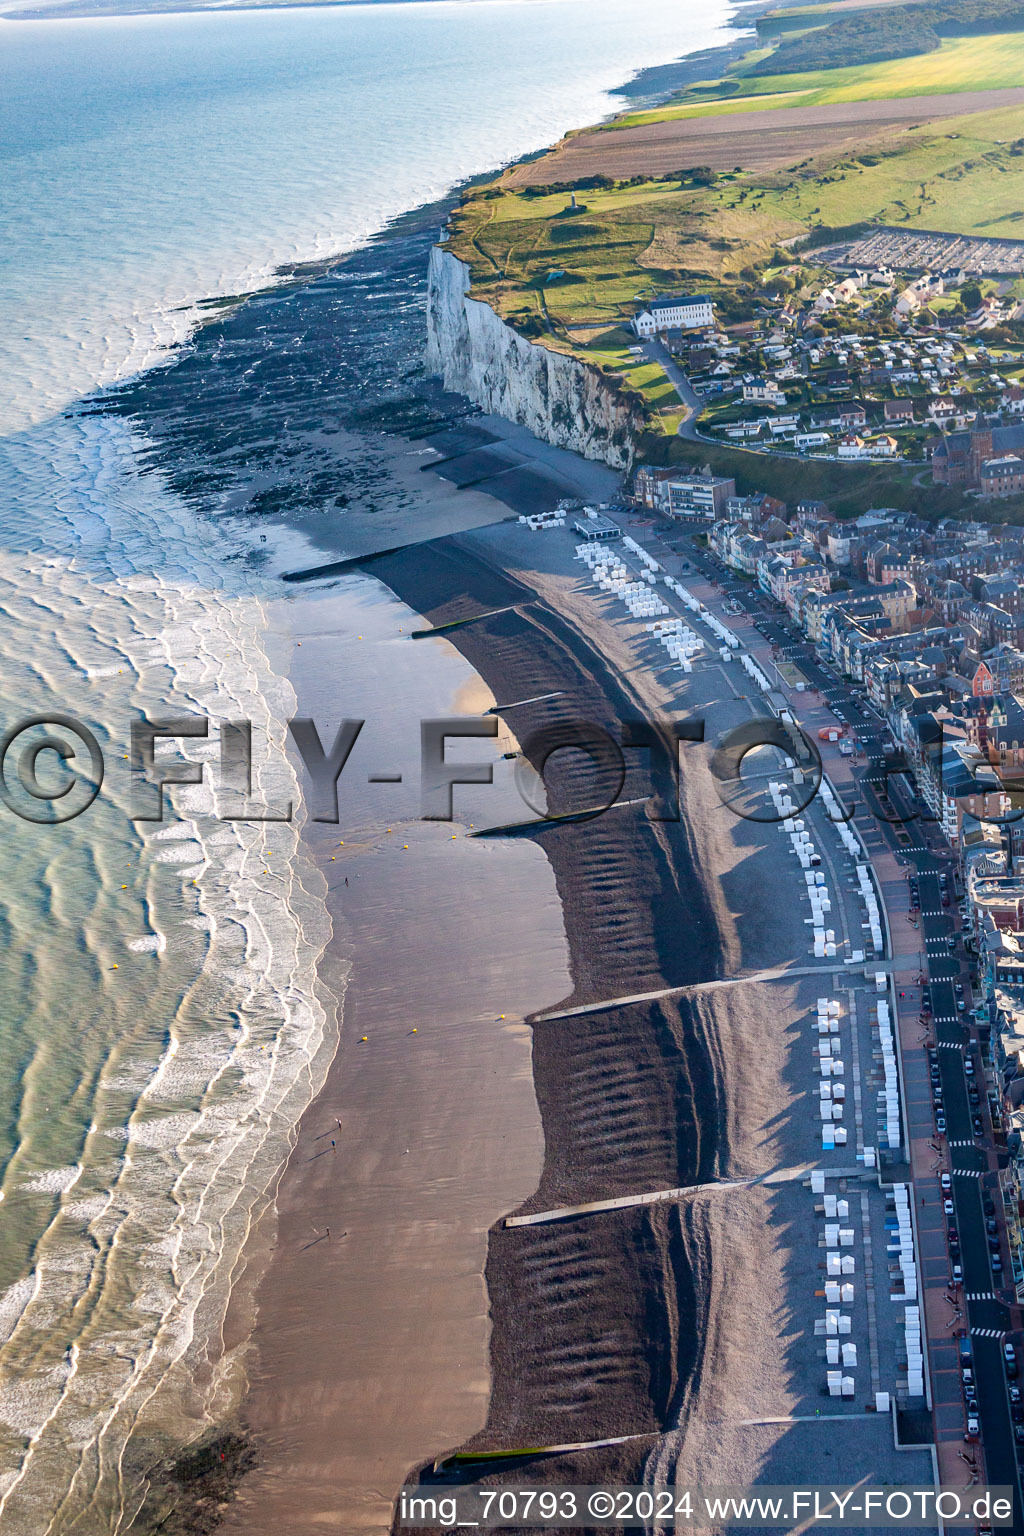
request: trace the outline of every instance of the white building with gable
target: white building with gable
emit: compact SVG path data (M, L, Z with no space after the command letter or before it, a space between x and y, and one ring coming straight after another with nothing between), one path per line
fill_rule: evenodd
M649 306L635 315L632 324L637 335L647 339L671 330L686 330L712 326L714 322L714 305L707 296L663 295L653 300Z

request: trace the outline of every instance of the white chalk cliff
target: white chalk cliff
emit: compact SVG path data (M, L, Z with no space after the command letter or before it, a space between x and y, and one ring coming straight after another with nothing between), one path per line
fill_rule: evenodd
M623 469L632 462L634 437L644 428L639 410L598 369L526 339L508 325L484 302L470 298L470 268L442 246L431 251L428 281L426 363L430 371L442 377L446 388L462 393L486 411L524 425L540 439Z

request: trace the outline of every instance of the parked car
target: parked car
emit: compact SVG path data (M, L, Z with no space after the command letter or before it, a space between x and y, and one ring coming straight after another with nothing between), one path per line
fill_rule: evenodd
M956 1285L961 1285L963 1281L963 1274L962 1265L958 1262L951 1263L951 1276L952 1282Z
M977 1413L966 1416L966 1433L964 1438L970 1441L974 1441L980 1439L980 1422Z
M940 1135L944 1135L946 1131L946 1122L944 1114L937 1114L935 1118L936 1131Z
M940 1176L940 1187L943 1193L951 1193L951 1175L947 1172L942 1172Z
M952 1216L955 1214L954 1209L954 1204L951 1198L947 1197L943 1203L944 1213L948 1216Z
M993 1198L988 1192L983 1195L983 1209L986 1216L993 1217L997 1214Z
M972 1123L973 1133L975 1137L982 1137L984 1133L983 1124L980 1116L976 1114L972 1116Z
M964 1072L969 1078L975 1075L975 1067L973 1057L966 1054L964 1061Z
M1013 1344L1007 1341L1003 1346L1003 1354L1006 1373L1007 1377L1013 1379L1017 1377L1018 1373L1018 1369L1016 1353Z

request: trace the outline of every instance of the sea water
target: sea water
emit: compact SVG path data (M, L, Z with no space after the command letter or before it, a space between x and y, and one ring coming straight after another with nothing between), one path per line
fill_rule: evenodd
M103 750L107 773L97 801L73 822L40 826L0 809L0 1192L0 1532L113 1531L135 1508L139 1445L171 1449L228 1408L240 1386L220 1339L237 1259L335 1045L339 1001L317 978L329 931L322 880L299 840L301 817L264 823L219 819L215 734L165 751L208 766L202 783L174 790L162 824L132 819L129 726L138 717L249 718L265 749L256 757L254 793L273 811L301 798L282 746L295 698L266 653L266 581L234 533L200 518L156 476L139 474L148 444L126 420L74 410L81 396L159 362L196 321L198 303L274 281L276 267L352 249L396 214L437 197L458 180L532 150L615 107L607 91L635 70L726 39L717 0L682 9L676 0L437 0L431 3L0 24L0 729L34 712L61 712L88 724Z

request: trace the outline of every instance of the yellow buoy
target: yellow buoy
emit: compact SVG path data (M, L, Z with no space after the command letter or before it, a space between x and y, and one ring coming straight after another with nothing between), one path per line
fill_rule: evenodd
M128 888L126 884L122 884L121 889L123 890Z
M360 1043L367 1043L368 1041L368 1037L363 1036L365 1037L361 1037Z
M415 1026L412 1030L413 1035L414 1034L418 1033L417 1027L416 1029Z
M112 969L117 969L119 968L116 962L112 967Z

